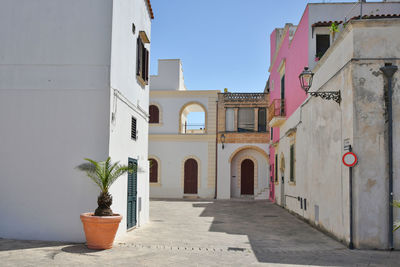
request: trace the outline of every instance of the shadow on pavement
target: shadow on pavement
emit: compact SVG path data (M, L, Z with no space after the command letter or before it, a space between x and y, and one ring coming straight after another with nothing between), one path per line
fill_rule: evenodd
M371 256L371 251L349 250L342 244L332 239L298 219L281 208L267 201L221 201L223 200L206 203L192 203L193 208L205 208L200 215L202 217L213 217L213 221L210 227L209 231L216 232L222 232L235 235L247 235L251 247L258 261L265 263L294 264L329 266L346 266L367 263ZM390 257L389 252L381 252L373 257L381 257L383 263L385 257ZM242 249L240 243L238 246L230 249L233 251L239 251Z
M82 244L74 244L76 245L72 245L64 247L61 249L63 252L77 254L92 254L97 252L101 252L103 250L92 250L86 247L86 245Z
M37 248L52 247L63 246L71 244L71 243L56 242L42 241L17 240L5 239L0 238L0 251L6 251L19 250Z

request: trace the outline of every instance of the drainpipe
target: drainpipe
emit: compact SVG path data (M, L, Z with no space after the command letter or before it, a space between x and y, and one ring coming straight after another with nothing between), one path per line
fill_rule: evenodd
M389 170L389 201L388 205L389 209L389 219L388 236L389 250L393 250L394 246L393 245L393 205L392 207L393 199L393 130L392 107L392 79L395 72L397 71L398 67L389 63L385 63L385 66L380 68L383 73L387 79L388 89L388 103L387 107L388 117L388 136Z
M218 178L217 180L218 163L218 99L216 102L216 143L215 152L216 150L215 159L215 194L214 198L217 199L217 184Z

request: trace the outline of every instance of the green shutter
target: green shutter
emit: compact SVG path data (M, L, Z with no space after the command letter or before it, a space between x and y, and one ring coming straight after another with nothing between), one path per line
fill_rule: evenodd
M128 161L128 165L131 166L135 166L135 171L131 173L128 173L128 177L127 196L127 227L128 229L136 225L136 217L137 195L137 160L129 158Z
M290 181L293 182L295 181L295 164L294 160L295 162L294 151L294 144L290 146Z

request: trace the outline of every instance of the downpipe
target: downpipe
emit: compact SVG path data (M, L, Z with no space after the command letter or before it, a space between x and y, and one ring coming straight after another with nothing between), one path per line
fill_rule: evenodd
M380 69L385 76L387 80L388 88L388 103L387 107L388 119L388 146L389 168L389 186L388 205L389 211L388 209L389 214L388 241L388 246L389 250L394 250L393 239L393 204L392 206L393 200L393 130L392 97L392 80L394 73L398 70L397 66L390 63L385 63L385 66L380 68Z

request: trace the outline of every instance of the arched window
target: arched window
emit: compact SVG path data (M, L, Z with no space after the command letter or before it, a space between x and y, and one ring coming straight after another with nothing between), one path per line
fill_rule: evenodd
M150 113L149 123L159 123L159 111L158 107L154 105L150 105L149 108L149 115Z
M157 160L153 159L149 159L150 163L150 183L158 183L158 164Z

